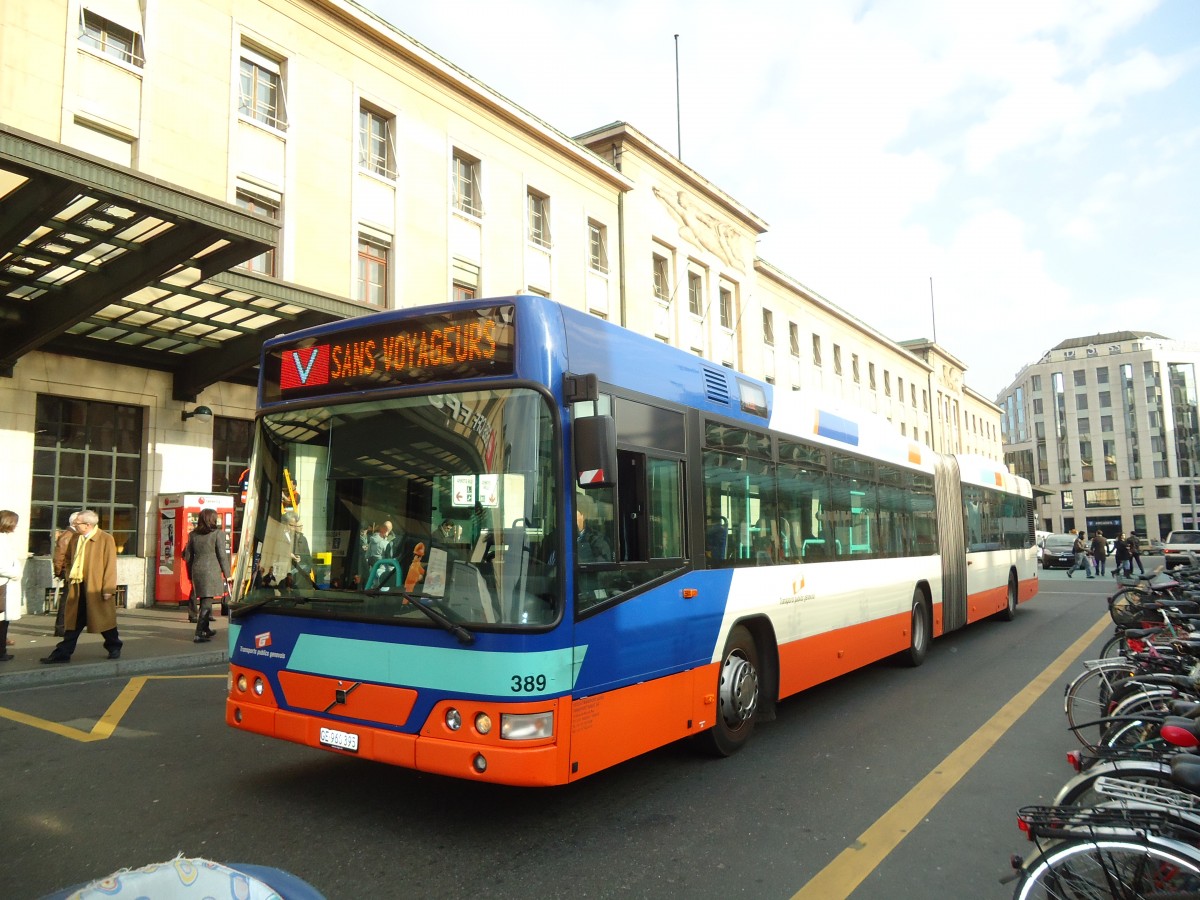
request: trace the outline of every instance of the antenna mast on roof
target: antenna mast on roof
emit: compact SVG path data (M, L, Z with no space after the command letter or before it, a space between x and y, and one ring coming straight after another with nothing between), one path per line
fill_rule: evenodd
M929 277L930 286L931 308L931 314L933 333L933 343L937 344L936 329L936 310L934 300L932 276Z
M680 93L679 84L679 46L678 44L679 34L674 34L675 46L675 62L677 111L677 156L682 162L681 145Z

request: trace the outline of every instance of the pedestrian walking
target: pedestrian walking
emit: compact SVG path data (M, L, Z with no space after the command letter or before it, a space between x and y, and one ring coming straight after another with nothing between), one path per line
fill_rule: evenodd
M85 509L76 516L75 533L68 547L67 589L64 619L65 635L49 656L41 658L43 664L69 663L83 629L102 635L109 659L120 659L123 643L120 639L117 625L115 597L117 584L116 549L113 537L98 527L99 516L95 511Z
M20 584L23 571L15 530L19 520L18 515L10 510L0 510L0 662L13 660L13 655L7 652L7 646L12 643L8 638L9 623L20 618L21 596Z
M1123 531L1114 545L1114 562L1113 575L1115 579L1121 575L1127 575L1131 574L1132 568L1132 558L1130 552L1127 535Z
M1079 570L1084 571L1089 579L1094 577L1091 572L1088 561L1087 547L1083 534L1076 534L1072 549L1074 556L1074 562L1067 572L1068 577L1072 577L1073 572Z
M1141 545L1139 536L1135 531L1129 534L1127 543L1131 559L1130 574L1132 573L1132 564L1136 564L1140 573L1144 574L1145 571L1141 559Z
M208 508L200 512L197 524L189 536L182 558L192 585L192 593L200 600L194 642L199 643L209 641L217 633L211 628L213 600L227 593L230 574L230 563L223 530L220 526L218 514L215 509Z
M1095 570L1095 574L1102 576L1106 573L1106 559L1108 555L1108 551L1107 542L1102 531L1097 529L1094 533L1090 543L1091 555L1094 562Z

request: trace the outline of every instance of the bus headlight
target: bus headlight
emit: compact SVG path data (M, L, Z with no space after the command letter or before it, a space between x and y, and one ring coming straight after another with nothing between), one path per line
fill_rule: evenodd
M451 708L446 711L445 719L446 726L452 731L456 731L461 728L462 720L460 712L456 708Z
M265 689L265 683L261 677L255 677L253 685L253 691L258 696L262 696Z
M477 714L474 721L476 730L479 734L484 735L488 734L492 729L492 721L489 715L481 712Z
M521 741L548 738L553 736L553 711L528 714L501 714L501 738L505 740Z

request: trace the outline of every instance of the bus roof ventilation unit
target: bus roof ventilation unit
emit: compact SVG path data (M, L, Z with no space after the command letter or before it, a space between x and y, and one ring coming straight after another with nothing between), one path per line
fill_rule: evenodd
M702 367L706 388L705 392L708 399L714 403L726 406L730 406L730 391L727 378L724 371Z

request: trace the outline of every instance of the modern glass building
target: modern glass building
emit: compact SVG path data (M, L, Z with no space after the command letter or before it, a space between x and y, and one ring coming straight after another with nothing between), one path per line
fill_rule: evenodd
M1053 347L1037 362L1026 366L998 398L1006 462L1014 472L1030 479L1038 493L1041 529L1057 532L1101 529L1108 538L1127 531L1158 540L1175 528L1197 528L1197 464L1199 460L1196 369L1200 361L1200 346L1145 332L1122 331L1069 339Z

